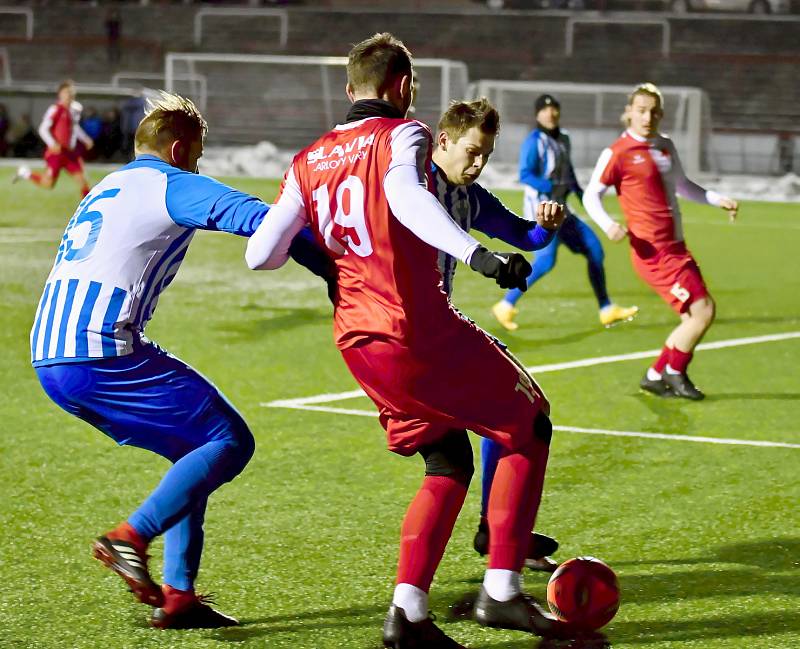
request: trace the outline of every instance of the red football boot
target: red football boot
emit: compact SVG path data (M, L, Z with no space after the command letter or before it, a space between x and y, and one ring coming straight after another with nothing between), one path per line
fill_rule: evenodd
M162 591L159 585L154 582L149 573L147 566L148 556L146 552L148 544L136 532L130 525L124 523L96 540L93 545L93 556L116 573L123 579L140 602L155 607L161 606L164 600Z
M165 584L163 588L164 600L163 606L155 609L151 619L151 626L162 629L183 629L218 628L240 625L237 620L218 611L210 606L213 602L210 596L196 594L193 590L189 591L179 590Z

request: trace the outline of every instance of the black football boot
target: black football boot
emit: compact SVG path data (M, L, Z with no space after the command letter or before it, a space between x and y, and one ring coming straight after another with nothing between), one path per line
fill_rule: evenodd
M685 373L681 374L671 374L665 371L662 375L663 381L668 385L670 390L677 396L683 398L697 401L705 399L704 393L697 388Z
M524 565L531 570L547 572L554 572L559 564L548 556L558 551L559 542L548 536L533 532L530 537L528 553ZM473 543L474 549L482 556L487 555L489 548L489 529L487 519L481 518Z
M649 378L648 377L646 372L639 384L640 389L660 397L669 398L674 396L669 386L662 377L654 380Z
M474 616L476 621L483 626L525 631L547 638L568 639L576 637L578 631L571 625L556 618L543 610L533 597L522 593L507 601L503 602L491 598L482 585L474 607Z
M383 629L383 641L384 647L392 649L467 649L448 636L434 624L434 620L432 616L414 624L408 620L403 609L392 603L385 619Z

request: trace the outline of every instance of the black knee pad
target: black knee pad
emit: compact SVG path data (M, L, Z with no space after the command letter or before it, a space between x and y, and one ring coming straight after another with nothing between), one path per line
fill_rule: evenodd
M449 433L441 439L434 443L423 447L418 450L425 460L426 468L425 476L448 476L468 487L474 472L472 448L466 430L458 430Z
M533 425L533 429L534 437L544 442L549 446L551 441L553 429L551 421L547 415L544 412L540 411L534 420Z

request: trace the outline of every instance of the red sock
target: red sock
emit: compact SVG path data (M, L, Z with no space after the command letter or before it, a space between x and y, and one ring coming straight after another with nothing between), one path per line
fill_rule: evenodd
M110 539L122 540L130 543L143 552L145 551L148 545L149 541L143 537L126 521L125 521L109 532L105 535Z
M670 361L671 354L673 350L669 347L665 345L662 350L659 356L651 367L660 374L663 372L666 366Z
M164 594L164 603L162 607L165 612L169 614L173 614L185 608L196 601L197 597L194 590L182 590L176 589L166 583L161 587Z
M671 352L669 360L669 364L672 369L682 374L685 374L688 366L693 356L693 352L683 352L676 347Z
M30 181L37 185L41 185L42 175L42 174L34 172L32 172L29 177Z
M419 490L410 504L403 521L401 531L400 553L398 562L397 583L405 583L413 585L427 592L451 534L458 514L463 504L467 491L466 487L454 479L444 476L426 476Z
M548 445L535 437L528 445L514 453L508 453L500 458L492 485L488 506L490 549L489 568L521 571L528 550L530 534L533 528L541 497L549 449Z

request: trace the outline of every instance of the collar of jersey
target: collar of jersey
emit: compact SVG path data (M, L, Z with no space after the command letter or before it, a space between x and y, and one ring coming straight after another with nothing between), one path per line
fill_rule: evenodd
M444 171L431 161L431 169L433 174L435 178L441 179L445 184L448 189L459 188L465 188L465 186L461 185L454 184L449 181Z
M141 154L136 156L132 162L136 162L151 161L160 162L165 164L169 164L159 157L152 154Z
M629 129L626 129L626 133L633 139L641 143L648 143L653 141L656 137L650 138L646 138L638 135L633 132Z

